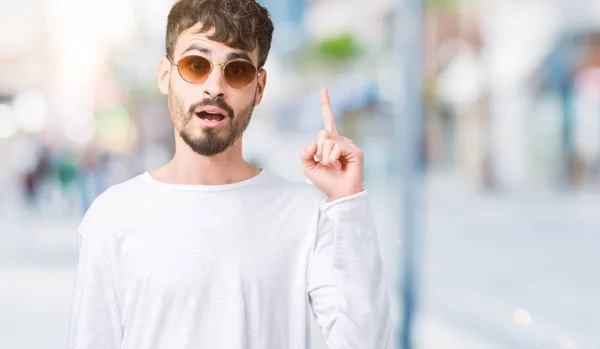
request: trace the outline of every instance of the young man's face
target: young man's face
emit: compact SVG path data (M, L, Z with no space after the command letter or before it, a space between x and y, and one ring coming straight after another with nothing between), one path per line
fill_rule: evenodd
M229 61L249 61L256 69L258 65L258 44L252 53L230 47L222 43L212 41L207 38L211 33L197 34L200 24L182 32L177 41L172 59L176 65L182 58L192 55L204 57L213 63L213 69L204 82L190 83L183 79L176 66L164 58L159 66L159 87L162 93L167 94L170 114L175 128L182 140L198 154L209 156L218 154L226 150L241 136L248 126L254 107L260 103L266 82L266 71L262 70L247 86L240 88L231 87L223 74L223 65ZM219 113L225 116L221 121L221 116L209 113Z

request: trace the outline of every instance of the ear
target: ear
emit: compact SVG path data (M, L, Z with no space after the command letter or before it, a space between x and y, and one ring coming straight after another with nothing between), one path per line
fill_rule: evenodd
M257 87L257 91L255 100L255 104L257 107L260 103L262 99L266 85L267 79L267 72L265 69L261 69L257 78L258 85Z
M170 61L164 56L159 63L158 72L158 86L161 93L167 95L169 91L169 83L172 65Z

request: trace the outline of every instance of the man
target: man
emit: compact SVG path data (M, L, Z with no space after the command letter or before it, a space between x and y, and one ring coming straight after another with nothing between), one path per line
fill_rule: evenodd
M273 27L267 11L253 0L181 0L174 5L168 17L166 55L159 64L158 79L159 89L167 95L170 114L174 125L176 148L173 160L160 169L145 173L109 189L95 200L79 226L80 254L72 311L70 348L118 349L183 348L272 349L309 348L309 317L312 311L329 348L382 349L391 344L390 304L383 279L382 264L367 194L363 189L363 153L351 140L338 135L326 90L321 97L325 129L320 132L317 141L299 152L306 176L314 185L290 182L269 171L253 167L242 159L242 135L249 123L254 106L261 102L268 75L263 68L269 51Z

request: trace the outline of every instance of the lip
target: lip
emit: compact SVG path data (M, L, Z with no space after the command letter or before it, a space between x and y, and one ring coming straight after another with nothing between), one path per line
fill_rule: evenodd
M197 114L201 112L218 113L223 115L224 117L225 115L225 119L229 117L228 113L224 110L218 107L212 106L206 106L198 108L193 112L196 114Z
M226 123L228 119L226 117L219 121L209 121L196 116L196 119L200 121L202 124L204 126L208 128L216 128L221 126Z

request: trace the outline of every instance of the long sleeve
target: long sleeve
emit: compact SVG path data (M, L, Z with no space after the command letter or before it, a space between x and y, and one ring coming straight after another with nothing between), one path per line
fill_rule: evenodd
M392 327L390 301L385 281L375 226L370 208L368 194L364 191L358 194L332 202L322 203L313 259L310 267L309 284L309 298L317 323L321 329L326 343L332 349L386 349L392 347Z
M93 242L88 240L80 231L79 240L79 258L76 276L71 314L71 318L69 338L69 349L121 349L121 339L122 335L113 272L108 259L101 253L99 248Z

